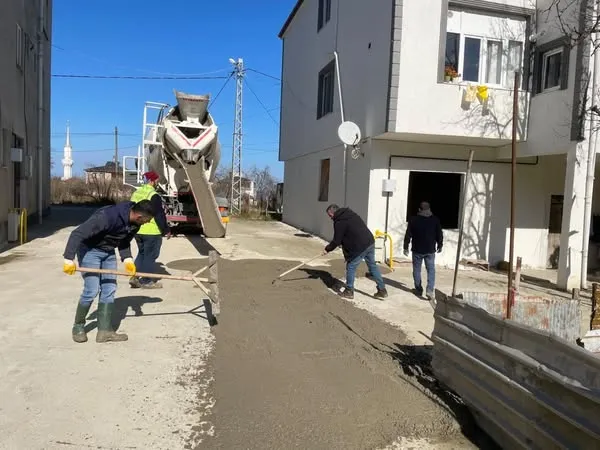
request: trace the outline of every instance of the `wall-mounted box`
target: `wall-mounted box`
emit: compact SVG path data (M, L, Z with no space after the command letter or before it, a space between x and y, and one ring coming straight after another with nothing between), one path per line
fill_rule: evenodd
M11 148L10 153L11 162L22 162L23 160L23 149L21 148Z
M396 180L394 179L384 179L382 182L382 189L383 193L392 193L395 191L396 187Z

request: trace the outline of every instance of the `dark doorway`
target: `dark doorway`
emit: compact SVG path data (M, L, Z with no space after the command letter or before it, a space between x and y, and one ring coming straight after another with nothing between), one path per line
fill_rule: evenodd
M430 202L432 213L439 218L443 229L458 229L460 206L460 197L462 186L462 174L458 173L424 172L411 171L409 177L409 183L407 201L407 219L417 213L420 202L425 201Z

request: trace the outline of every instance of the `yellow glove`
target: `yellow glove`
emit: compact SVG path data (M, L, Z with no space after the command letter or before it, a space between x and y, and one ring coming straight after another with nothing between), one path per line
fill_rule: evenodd
M126 271L128 275L134 276L136 273L136 267L132 258L126 258L124 261L125 271Z
M66 274L71 275L75 274L76 270L76 266L74 261L70 260L64 259L63 268L63 272Z

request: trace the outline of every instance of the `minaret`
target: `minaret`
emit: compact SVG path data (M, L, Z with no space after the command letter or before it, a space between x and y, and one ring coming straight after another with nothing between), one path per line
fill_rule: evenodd
M62 163L63 165L63 175L62 180L68 180L72 178L72 168L73 164L72 153L72 149L70 139L70 126L67 120L66 137L66 142L64 147Z

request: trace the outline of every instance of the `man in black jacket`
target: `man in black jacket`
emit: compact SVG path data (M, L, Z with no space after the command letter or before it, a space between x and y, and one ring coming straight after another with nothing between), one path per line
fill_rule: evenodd
M117 261L114 249L118 249L127 273L133 276L137 271L131 255L130 243L142 224L150 222L154 215L154 210L150 200L143 200L138 203L128 201L99 209L70 234L64 253L63 272L72 276L76 271L75 257L77 256L80 267L99 269L117 270ZM87 342L87 336L85 330L86 318L92 303L99 293L99 298L97 318L98 326L96 342L124 341L128 339L127 334L116 334L110 325L117 285L117 275L90 273L83 273L84 288L78 303L72 333L73 341L80 343Z
M340 295L345 298L354 299L354 282L356 270L364 259L370 272L377 284L377 291L374 297L380 299L387 297L387 291L380 271L375 261L374 246L375 242L374 237L360 216L349 208L341 208L335 204L330 204L325 211L334 223L334 236L332 241L325 247L324 254L329 253L341 245L346 263L346 289Z
M428 299L432 299L434 295L435 277L435 252L441 253L443 244L443 233L439 219L431 212L429 203L425 202L421 202L417 215L409 218L407 229L404 240L404 255L408 257L409 249L409 244L412 239L412 252L414 291L417 296L422 296L423 292L421 280L421 274L422 264L424 260L427 273L427 280L426 295Z

